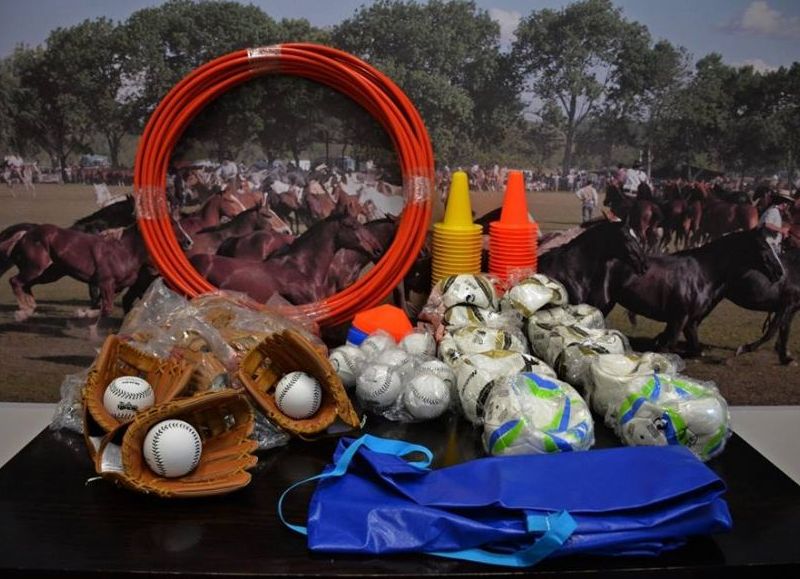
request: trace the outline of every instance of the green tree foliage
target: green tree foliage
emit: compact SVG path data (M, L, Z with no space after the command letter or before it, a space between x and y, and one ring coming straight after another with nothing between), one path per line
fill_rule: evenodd
M646 109L662 86L669 85L677 71L678 52L667 43L652 44L649 33L643 25L626 20L610 0L582 0L568 5L560 10L544 9L533 12L519 23L513 50L514 58L521 71L528 76L532 91L545 101L558 103L563 110L565 143L562 170L566 173L572 166L573 147L583 123L602 113L607 121L622 123Z
M30 50L19 48L12 57L12 64L19 81L19 88L13 96L13 103L17 118L16 129L20 140L34 143L49 155L65 171L70 154L86 151L92 125L92 111L81 98L80 92L76 87L76 79L81 79L80 62L70 50L67 40L69 33L66 29L57 29L50 34L47 48Z
M499 52L499 25L491 19L486 11L477 9L474 2L433 0L427 3L382 0L358 10L354 15L337 26L333 33L333 42L342 49L352 52L367 60L392 78L409 96L418 108L431 134L437 156L452 162L469 160L477 148L499 141L521 112L517 84L510 61Z

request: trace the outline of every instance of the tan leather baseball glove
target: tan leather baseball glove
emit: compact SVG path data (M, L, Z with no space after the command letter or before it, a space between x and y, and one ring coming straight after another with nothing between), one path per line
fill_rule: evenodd
M105 409L103 402L104 393L111 381L121 376L137 376L147 380L153 389L156 405L173 399L182 393L188 385L194 370L193 364L188 361L175 358L163 360L139 350L114 335L110 335L106 340L89 373L83 392L83 396L86 419L94 422L89 429L96 431L98 426L102 431L109 432L120 426L120 422Z
M175 400L154 406L138 414L133 421L120 426L103 438L95 458L95 467L99 475L134 491L153 494L168 498L188 498L224 494L246 486L252 478L247 471L257 463L257 457L252 454L258 443L249 438L254 426L254 413L244 393L229 389ZM143 443L149 430L160 422L168 419L177 419L190 423L197 431L203 444L198 466L189 474L175 478L162 477L149 468L143 454Z
M278 426L293 434L308 436L321 433L334 423L337 416L352 428L360 428L360 420L353 407L338 376L323 353L316 349L313 344L297 331L289 329L267 336L243 359L238 375L240 380L261 410ZM294 419L282 413L278 407L274 395L275 387L283 376L294 371L302 371L314 377L321 384L322 396L319 410L311 417L304 419Z

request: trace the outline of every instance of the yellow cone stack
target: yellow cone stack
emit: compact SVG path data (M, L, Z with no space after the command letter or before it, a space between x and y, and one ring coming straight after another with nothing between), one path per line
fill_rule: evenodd
M432 270L432 279L434 284L445 277L462 273L480 273L482 246L482 226L473 223L467 173L461 171L453 173L443 221L433 225L432 250L433 259Z

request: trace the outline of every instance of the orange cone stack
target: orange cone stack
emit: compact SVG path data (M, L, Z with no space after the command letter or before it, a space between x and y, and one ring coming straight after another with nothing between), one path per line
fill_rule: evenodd
M467 173L460 171L453 173L443 221L433 225L432 248L433 261L432 266L432 280L434 284L445 277L462 273L480 273L482 248L482 227L473 223Z
M538 236L538 225L529 219L523 176L518 170L509 172L501 216L499 221L490 223L490 246L489 269L491 273L505 280L511 271L518 269L535 270L537 266Z

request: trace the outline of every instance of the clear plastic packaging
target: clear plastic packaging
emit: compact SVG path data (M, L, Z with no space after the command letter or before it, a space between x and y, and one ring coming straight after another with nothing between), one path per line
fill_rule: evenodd
M286 445L290 440L289 434L280 429L269 421L261 412L255 411L255 424L252 437L258 442L258 450L266 450L277 447Z
M480 353L496 350L504 350L522 353L529 353L525 338L520 330L513 328L500 329L481 326L467 326L450 332L446 332L439 345L439 357L444 361L452 366L464 355Z
M89 371L89 369L85 369L80 372L73 374L66 375L60 386L60 394L61 398L56 406L50 428L54 430L66 429L83 435L83 423L82 390L86 382Z
M455 367L456 388L462 414L472 423L478 425L482 424L485 404L488 397L495 384L503 378L523 372L534 372L545 377L556 378L555 371L539 359L531 355L517 352L502 350L493 350L488 352L462 356Z
M450 308L460 305L469 305L484 310L499 311L499 293L502 285L499 279L487 274L463 274L442 278L432 289L427 302L419 316L421 320L431 323L436 331L444 322L445 312Z
M630 346L626 337L620 331L604 329L587 329L577 325L569 326L556 326L551 328L547 326L529 325L529 337L533 353L559 371L562 365L560 359L566 348L574 344L581 345L595 352L624 354L630 351ZM580 362L582 351L578 351L570 360ZM566 368L573 373L578 375L578 370L573 368Z
M522 373L505 378L491 390L486 402L483 437L484 446L487 452L493 455L534 454L588 450L594 443L594 424L587 405L577 392L567 383L533 373Z
M602 403L607 405L605 423L613 428L625 445L684 445L703 461L709 460L722 452L731 433L730 415L727 404L714 383L699 381L681 375L669 376L654 372L652 375L633 378L618 391L616 397L604 395ZM600 398L595 396L595 404L600 404Z
M525 317L529 317L542 308L548 306L562 306L569 303L568 294L565 287L559 282L541 274L533 274L510 285L501 302L502 311L515 310Z
M644 353L612 354L600 354L591 361L589 377L585 384L587 401L598 415L605 416L608 411L609 406L617 402L626 393L631 391L630 384L633 379L652 376L654 372L664 375L672 376L683 370L685 365L682 359L674 354L667 354L646 352Z
M523 318L521 314L514 310L509 310L502 312L498 312L490 309L482 308L472 305L460 304L447 309L443 317L443 324L451 331L462 327L479 325L491 328L521 328L523 323Z
M431 331L424 328L416 328L402 339L399 346L411 355L435 357L437 349L436 341Z
M553 327L557 325L563 325L567 326L576 325L591 329L602 329L606 327L605 319L600 310L588 304L579 304L577 305L568 305L552 307L538 310L528 318L528 332L529 334L531 325L544 325L549 327Z

